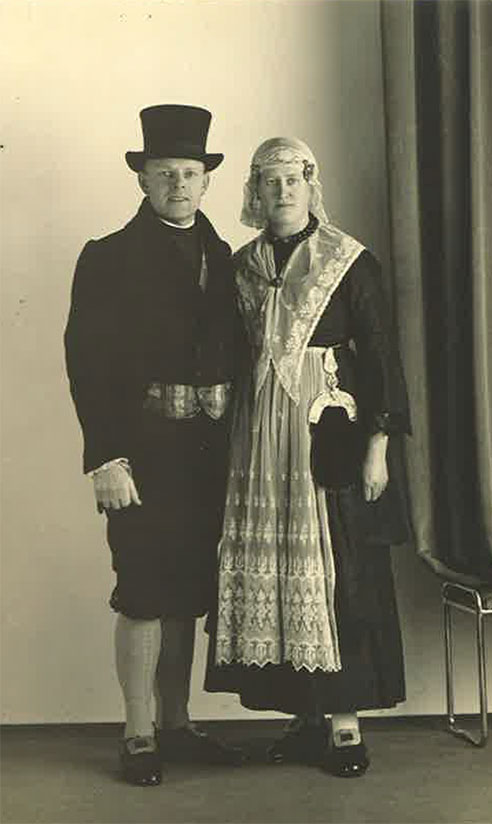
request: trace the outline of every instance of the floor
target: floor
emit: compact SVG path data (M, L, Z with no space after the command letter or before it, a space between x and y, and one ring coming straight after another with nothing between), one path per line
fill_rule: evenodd
M477 749L445 733L442 719L418 719L366 719L364 734L373 762L365 777L351 780L338 779L313 768L298 766L272 766L265 763L264 752L270 740L279 733L279 722L210 722L202 726L231 742L243 742L252 757L247 767L235 768L169 766L161 787L134 788L119 781L116 752L120 729L114 725L90 725L25 727L7 727L2 730L1 824L154 824L216 824L265 824L316 823L433 824L492 824L492 739L486 748Z

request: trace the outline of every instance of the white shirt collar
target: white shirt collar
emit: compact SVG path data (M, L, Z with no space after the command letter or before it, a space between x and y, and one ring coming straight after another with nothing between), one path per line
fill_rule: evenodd
M196 221L195 222L195 217L192 218L190 222L184 225L183 224L179 225L166 220L160 217L159 216L159 220L166 225L167 225L173 228L180 229L188 229L194 226Z

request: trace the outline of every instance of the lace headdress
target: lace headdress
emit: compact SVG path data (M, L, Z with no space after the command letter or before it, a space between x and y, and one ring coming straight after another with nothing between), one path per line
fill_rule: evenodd
M315 158L307 144L296 138L276 137L267 140L258 147L253 156L251 163L249 176L244 185L243 204L240 220L246 226L260 229L265 228L267 222L258 196L257 189L260 173L267 167L283 163L299 165L304 176L311 188L310 212L315 215L321 224L328 225L329 221L323 205L322 194L322 187L319 177L319 169Z

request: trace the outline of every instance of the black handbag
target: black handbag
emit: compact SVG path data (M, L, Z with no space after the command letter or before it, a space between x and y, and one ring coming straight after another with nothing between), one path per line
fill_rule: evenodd
M356 421L350 421L345 409L341 407L325 407L317 424L311 424L311 470L315 482L326 489L338 489L349 486L360 481L365 442L366 438L360 424Z

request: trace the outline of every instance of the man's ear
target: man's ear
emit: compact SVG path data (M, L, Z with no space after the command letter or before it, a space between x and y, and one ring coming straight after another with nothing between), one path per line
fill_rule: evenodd
M209 172L205 172L204 174L202 188L202 193L204 194L207 190L209 186L210 180L210 174Z
M144 194L148 195L148 190L147 177L145 171L140 171L138 174L138 180L140 187Z

